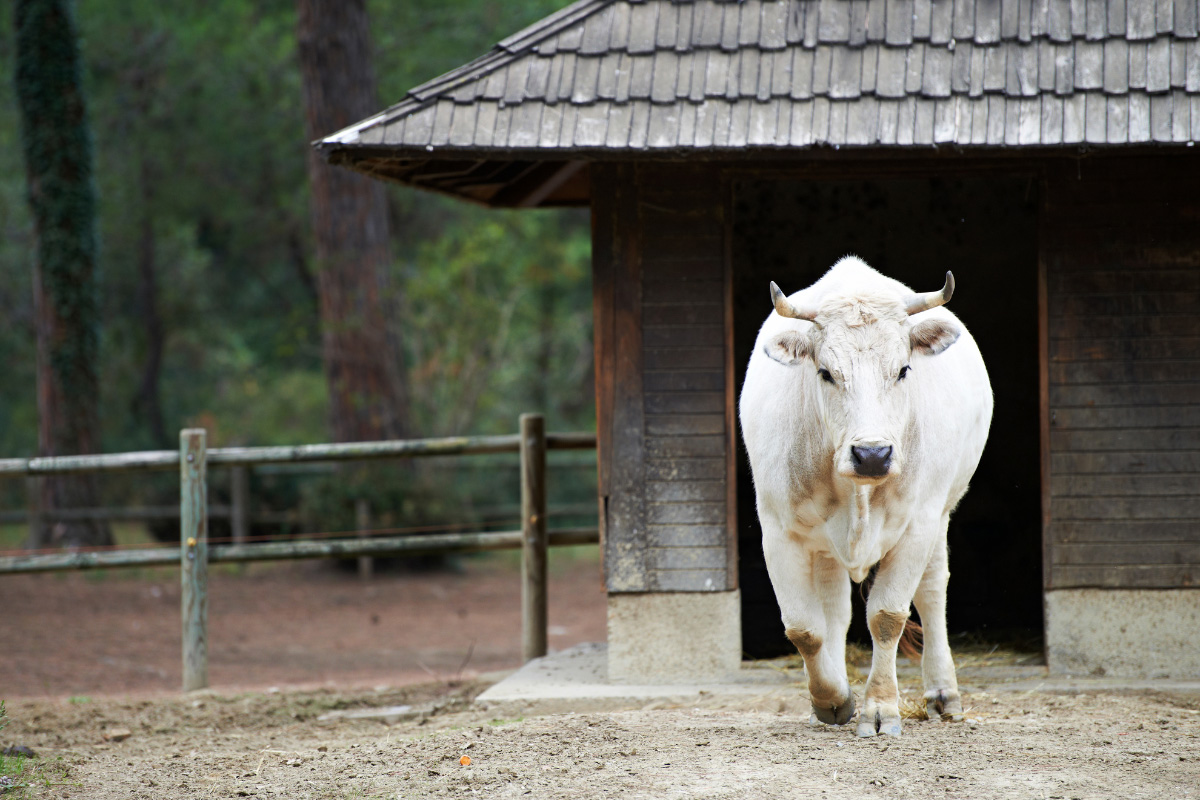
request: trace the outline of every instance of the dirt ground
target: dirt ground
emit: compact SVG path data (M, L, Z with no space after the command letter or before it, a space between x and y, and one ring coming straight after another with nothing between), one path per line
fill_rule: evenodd
M38 751L42 779L25 796L106 800L178 798L570 798L580 800L662 798L1151 798L1190 798L1200 792L1200 696L1153 693L1053 695L997 690L972 694L968 723L907 722L902 738L856 739L851 725L838 729L807 724L808 706L796 690L733 703L710 700L686 707L656 706L638 710L514 718L469 704L480 682L457 687L436 683L372 691L209 692L184 697L19 700L8 707L12 722L1 736ZM412 710L390 721L326 718L334 710L405 705Z
M381 572L367 582L329 562L302 562L213 567L209 579L209 674L211 687L227 690L292 686L371 686L459 678L520 666L521 642L519 563L513 554L459 560L455 570L421 573ZM182 685L179 570L156 570L0 576L0 697L79 696L119 692L175 692ZM593 547L589 556L566 547L551 552L549 590L549 642L552 650L605 639L605 598Z
M535 716L503 707L484 708L470 701L488 682L470 674L516 662L515 586L511 568L472 566L461 576L389 576L362 586L355 578L310 567L217 577L213 599L213 689L187 695L177 694L178 597L164 579L32 579L22 588L0 580L4 624L0 634L0 696L7 699L8 726L0 734L0 747L17 744L36 750L31 784L12 793L18 797L85 798L523 798L843 798L1188 798L1200 795L1200 695L1153 692L1048 694L996 679L974 681L966 697L968 721L956 723L906 721L903 737L858 740L853 728L812 727L795 662L780 662L797 684L750 699L710 697L682 706L659 702L632 710ZM550 608L559 647L603 635L603 603L593 564L575 563L555 571ZM354 719L345 713L368 708L392 708L387 719ZM161 607L168 610L139 615L137 628L123 610ZM920 696L911 666L903 683L908 697Z

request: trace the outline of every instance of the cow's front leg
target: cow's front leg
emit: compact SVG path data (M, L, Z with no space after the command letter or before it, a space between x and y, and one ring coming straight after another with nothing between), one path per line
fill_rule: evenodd
M879 734L899 736L902 728L899 707L899 690L896 675L896 655L898 642L904 630L913 596L922 575L929 556L928 538L911 528L880 562L867 604L867 620L873 643L872 663L857 729L858 736L869 737Z
M961 720L964 713L952 656L949 645L946 621L946 592L949 576L946 540L944 534L935 545L913 600L919 615L923 630L922 670L927 712L932 719L940 716L943 720Z
M780 608L787 636L803 657L809 681L809 692L815 721L839 725L847 723L854 715L855 705L845 668L845 640L851 613L849 578L844 568L826 554L811 553L784 535L773 536L764 527L764 548L768 569Z

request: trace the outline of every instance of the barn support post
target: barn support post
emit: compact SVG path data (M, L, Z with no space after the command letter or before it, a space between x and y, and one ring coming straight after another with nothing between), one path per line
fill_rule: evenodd
M206 431L202 429L185 429L180 432L181 522L182 645L183 691L190 691L208 687L207 632L207 596L208 526L206 456Z
M546 445L544 417L539 414L522 414L520 420L521 502L522 512L522 591L523 657L526 661L546 655L548 650L546 493L545 487Z

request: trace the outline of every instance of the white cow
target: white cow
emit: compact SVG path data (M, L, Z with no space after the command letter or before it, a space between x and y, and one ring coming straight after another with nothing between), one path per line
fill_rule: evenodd
M981 352L961 322L943 307L955 288L949 271L942 291L918 294L853 257L845 257L811 287L786 297L771 283L775 310L762 325L750 360L740 400L740 422L753 473L766 562L788 637L804 657L815 721L841 725L850 720L856 708L845 669L845 639L851 616L851 581L860 582L878 565L867 605L867 623L873 639L872 665L856 732L861 736L901 734L895 652L913 603L924 629L923 673L927 710L944 718L962 718L962 705L947 636L944 607L949 574L946 537L949 515L966 491L985 445L994 403Z

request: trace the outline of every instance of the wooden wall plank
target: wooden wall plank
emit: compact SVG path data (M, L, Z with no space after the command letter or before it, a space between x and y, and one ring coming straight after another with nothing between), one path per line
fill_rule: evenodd
M723 524L710 525L689 524L685 525L648 525L649 534L648 541L651 547L664 547L668 546L681 547L685 546L700 547L723 547L726 539L726 530Z
M1042 222L1046 296L1045 372L1046 376L1049 517L1045 529L1047 587L1170 588L1195 585L1200 575L1200 314L1200 227L1195 224L1200 205L1195 192L1180 187L1196 184L1200 171L1191 160L1149 158L1101 159L1075 171L1065 166L1047 181L1047 203Z
M666 503L647 503L646 519L649 524L672 525L694 524L707 525L721 524L724 520L725 509L722 496L718 502Z
M670 413L666 414L646 414L646 434L653 436L690 435L723 434L725 430L725 418L723 414L693 414Z
M1193 334L1194 330L1193 314L1180 314L1176 315L1124 316L1101 315L1069 318L1057 317L1050 321L1050 336L1055 339L1069 339L1077 337L1103 338L1116 337L1120 338L1139 337L1170 337Z
M1200 450L1200 429L1190 428L1171 428L1143 429L1130 427L1111 430L1100 429L1090 430L1056 430L1051 436L1051 441L1056 450L1077 452L1084 451L1149 451L1172 450Z
M1200 292L1200 275L1185 265L1179 265L1170 269L1162 269L1152 262L1140 269L1133 270L1124 265L1119 268L1095 269L1084 272L1058 272L1050 282L1049 288L1052 293L1063 296L1082 295L1126 294L1142 292L1152 287L1153 293L1166 292Z
M1122 384L1127 387L1133 384L1184 383L1194 381L1196 375L1200 374L1200 360L1188 361L1155 362L1135 361L1109 361L1053 363L1049 364L1051 385L1094 384Z
M1176 293L1155 293L1147 292L1080 295L1052 295L1049 310L1051 317L1083 317L1097 315L1149 315L1193 313L1200 305L1200 292L1192 291Z
M1055 475L1052 480L1052 495L1056 497L1082 497L1093 498L1137 496L1151 498L1180 495L1200 497L1200 474L1187 474L1169 473L1164 475Z
M1135 544L1119 543L1099 544L1094 542L1075 544L1057 544L1053 549L1053 557L1056 563L1080 566L1105 564L1129 566L1144 565L1200 565L1200 542L1188 541L1169 542L1140 542Z
M1192 588L1200 586L1200 566L1190 565L1055 565L1056 582L1063 587L1082 588L1086 587L1103 588L1149 589L1172 588Z
M688 326L668 326L661 325L646 328L644 332L644 342L647 347L720 347L724 345L721 332L710 327Z
M723 282L718 280L658 280L644 280L644 301L646 305L674 305L683 303L719 306L723 304Z
M1174 384L1157 383L1151 385L1132 383L1108 387L1102 392L1097 392L1094 387L1062 384L1052 387L1051 401L1058 407L1081 407L1127 406L1150 407L1161 405L1179 405L1191 402L1195 397L1200 396L1200 382L1183 382Z
M1158 405L1144 407L1112 406L1095 408L1063 407L1055 409L1055 428L1070 430L1089 429L1172 428L1200 426L1200 405L1188 404Z
M725 487L725 481L651 481L646 484L646 496L650 501L663 503L672 502L684 503L695 502L720 502L724 499Z
M1051 533L1054 541L1061 544L1086 542L1105 543L1121 543L1129 541L1146 542L1194 541L1197 523L1191 520L1181 521L1122 521L1057 521L1052 524Z
M725 566L725 547L698 547L679 547L655 548L650 550L650 567L656 570L723 570Z
M719 392L723 390L725 377L723 371L707 371L649 372L645 374L645 384L647 392Z
M708 414L723 413L725 402L724 394L717 392L656 392L646 394L645 409L647 414Z
M677 251L666 248L666 252L646 254L648 261L654 255L655 271L654 277L656 281L676 281L680 282L720 280L721 275L719 263L715 264L703 257L684 255Z
M1200 336L1151 337L1087 338L1080 337L1054 340L1054 361L1131 360L1200 360ZM1196 309L1200 309L1199 301Z
M720 435L707 435L704 436L646 437L645 452L650 459L685 459L706 457L725 458L725 438Z
M724 370L724 349L719 347L672 347L668 348L648 347L644 354L646 369L654 371L685 370Z
M711 327L715 323L719 327L722 322L721 308L715 305L693 304L681 304L679 305L654 305L645 307L645 322L648 327L689 326Z
M1105 521L1128 520L1198 520L1197 527L1200 528L1200 496L1176 495L1057 497L1053 500L1057 518L1079 521L1098 520Z
M1134 451L1127 452L1051 452L1051 474L1143 474L1166 473L1200 473L1200 451Z
M647 480L724 480L726 475L725 464L721 458L712 457L708 458L689 458L685 459L669 458L651 458L647 460L645 474Z

